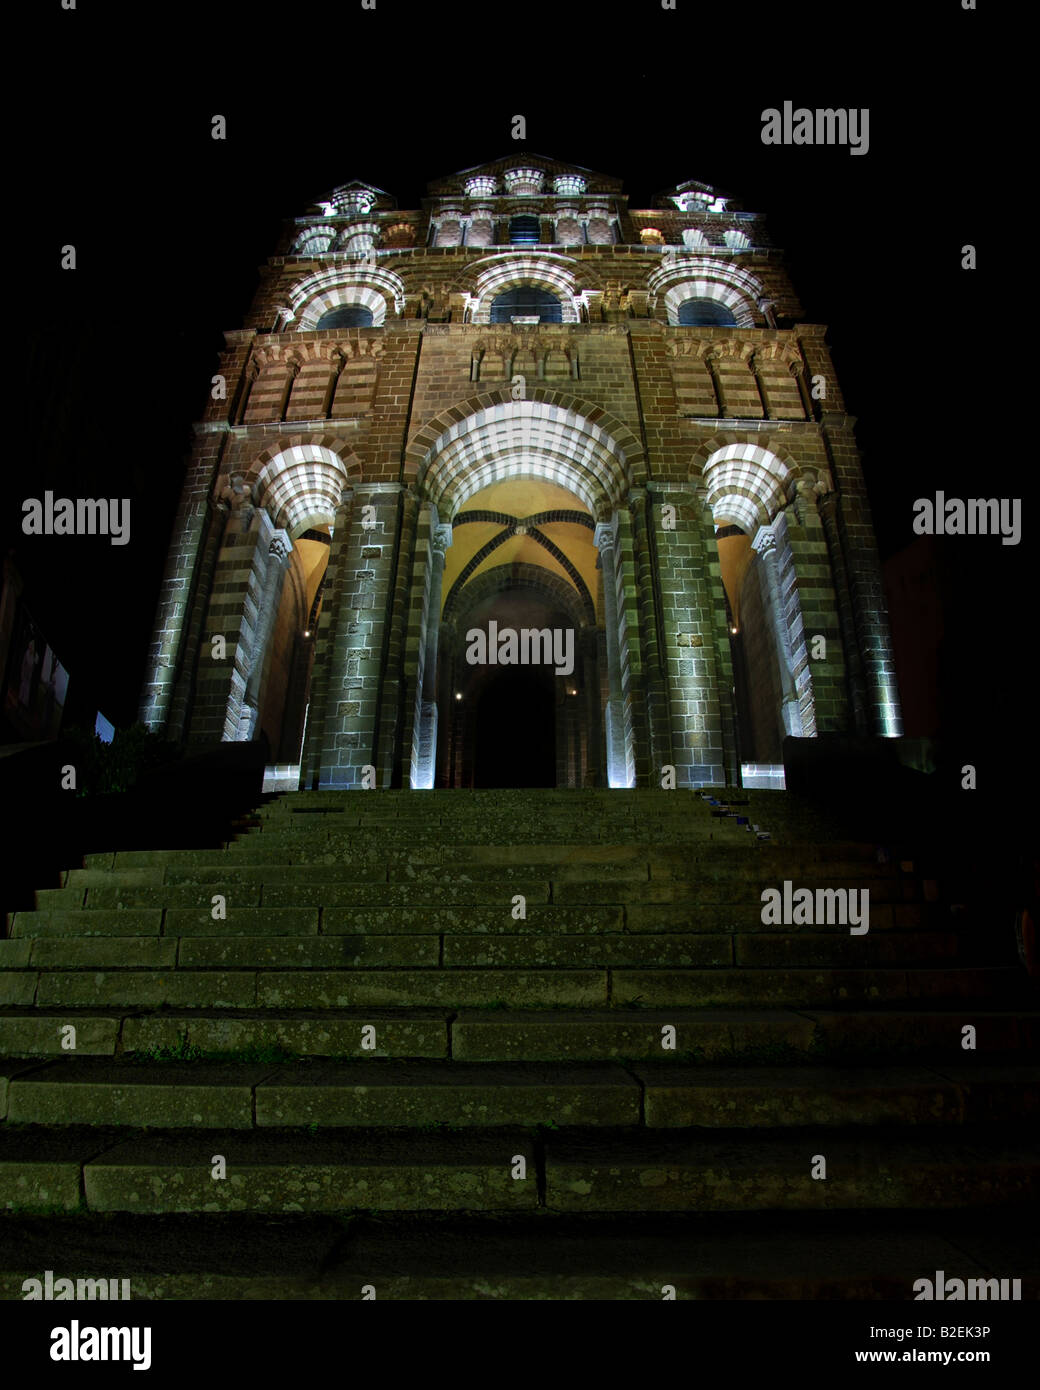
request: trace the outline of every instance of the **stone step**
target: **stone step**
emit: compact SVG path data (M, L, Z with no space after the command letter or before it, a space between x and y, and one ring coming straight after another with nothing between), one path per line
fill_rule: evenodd
M93 1006L81 1009L5 1008L0 1011L0 1055L9 1058L66 1057L67 1026L76 1027L76 1056L112 1056L124 1051L144 1054L234 1056L276 1060L283 1056L428 1058L447 1057L471 1061L542 1061L659 1060L672 1066L686 1061L824 1061L831 1058L858 1065L889 1059L973 1064L1027 1056L1040 1049L1040 1012L975 1003L957 1008L857 1009L826 1011L711 1009L459 1010L414 1008L250 1009L175 1008L160 1013ZM965 1027L974 1028L976 1051L964 1051Z
M311 1213L365 1211L513 1211L543 1207L550 1213L956 1209L1030 1205L1040 1189L1040 1160L1034 1139L993 1125L938 1132L934 1129L733 1131L727 1132L541 1131L537 1139L519 1127L422 1131L336 1129L307 1133L279 1130L154 1131L129 1139L111 1128L0 1127L0 1207L79 1210L82 1197L88 1210L152 1214L186 1212ZM226 1162L226 1178L213 1178L215 1154ZM821 1156L826 1162L826 1180L818 1175Z
M621 928L620 913L593 909L533 908L524 922L453 913L445 909L399 913L359 912L341 916L326 912L321 934L280 922L277 909L244 909L218 924L202 913L184 923L168 914L163 935L41 935L0 942L0 969L172 969L176 966L304 967L403 965L568 967L643 966L850 967L982 963L994 956L990 941L971 933L878 933L855 938L842 931L806 931L797 935L765 935L738 933L631 933Z
M708 1061L745 1057L835 1056L859 1060L897 1056L938 1058L943 1061L1031 1054L1040 1044L1040 1012L995 1009L989 1004L948 1011L882 1011L876 1010L818 1011L710 1009L702 1010L585 1010L579 1013L462 1010L450 1024L452 1057L470 1060L555 1060L610 1059L680 1061L691 1058ZM975 1028L977 1052L963 1051L964 1027Z
M674 1065L654 1062L632 1065L631 1073L643 1087L644 1123L649 1128L737 1128L862 1125L902 1125L1016 1123L1035 1127L1040 1120L1040 1068L1031 1065L1011 1066L954 1065L925 1068L742 1067Z
M987 1126L981 1132L964 1130L956 1135L892 1129L877 1137L870 1129L852 1137L841 1131L766 1131L750 1137L658 1133L637 1143L625 1136L550 1135L545 1143L545 1205L552 1210L577 1212L883 1209L1029 1205L1040 1192L1040 1157L1033 1134L1024 1138ZM821 1155L826 1160L826 1179L811 1176Z
M0 1255L0 1299L23 1300L27 1279L72 1278L127 1277L132 1300L257 1300L355 1301L370 1287L379 1301L536 1301L700 1299L864 1300L912 1300L915 1282L939 1269L964 1280L1020 1276L1022 1301L1034 1301L1040 1291L1035 1214L1010 1207L971 1212L920 1212L733 1213L627 1217L623 1214L545 1217L545 1212L439 1217L388 1214L355 1217L346 1228L336 1217L241 1215L148 1216L92 1213L52 1218L7 1215Z
M474 1063L454 1060L432 1061L297 1062L290 1065L78 1059L0 1064L0 1117L21 1124L225 1128L485 1127L510 1125L730 1129L809 1126L952 1125L1015 1122L1027 1128L1040 1122L1040 1068L1027 1066L876 1068L696 1066L669 1063L617 1064Z
M1024 998L1024 978L1017 967L954 967L924 970L891 968L737 969L537 968L380 968L372 968L268 970L214 968L161 970L119 969L91 971L0 970L0 1004L9 1006L133 1008L196 1007L326 1008L372 1006L486 1007L500 1003L517 1007L624 1008L784 1006L810 1008L848 1002L963 999L967 1007L973 999Z
M617 1064L524 1064L370 1061L349 1063L303 1062L278 1067L241 1063L162 1063L69 1059L18 1070L7 1083L7 1119L13 1122L49 1125L90 1124L108 1126L264 1128L451 1127L557 1125L632 1126L640 1124L642 1087L638 1080Z

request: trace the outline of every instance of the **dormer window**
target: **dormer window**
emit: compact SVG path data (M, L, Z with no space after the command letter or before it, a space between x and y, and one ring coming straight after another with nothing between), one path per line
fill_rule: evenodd
M586 180L580 176L572 175L559 175L554 180L554 192L559 196L581 196L586 191Z
M541 194L545 177L543 171L527 168L518 168L506 172L504 177L507 193L511 195L524 195Z
M465 190L468 197L475 198L494 196L497 191L497 181L494 177L482 176L478 176L468 179L465 183Z

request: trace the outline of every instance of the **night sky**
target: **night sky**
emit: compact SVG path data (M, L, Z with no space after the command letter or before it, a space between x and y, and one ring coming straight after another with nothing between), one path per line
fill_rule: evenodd
M428 180L523 148L622 177L632 208L649 207L654 193L689 177L709 182L767 216L774 242L783 248L808 321L824 323L860 444L883 557L912 542L912 501L940 489L963 498L996 494L993 409L1002 406L999 359L968 344L995 296L987 156L975 106L952 100L954 75L975 57L986 20L951 3L917 34L901 18L896 42L875 6L786 7L763 29L754 6L711 8L683 0L674 14L651 3L572 7L533 5L511 7L410 5L381 0L374 15L353 4L295 9L224 5L219 10L130 6L63 13L52 0L33 52L46 54L47 84L12 155L12 286L27 364L3 477L3 543L15 547L30 610L71 674L71 691L120 724L134 720L154 608L194 420L201 416L225 329L240 327L280 225L334 186L356 177L386 189L403 209L417 206ZM948 621L995 652L1023 643L1022 621L1035 616L1035 588L1024 561L1034 514L1025 498L1022 545L1005 548L998 538L961 538L956 568L972 580ZM21 501L49 489L68 497L131 497L131 540L21 536ZM870 107L870 150L763 146L761 111L788 98L803 106ZM962 272L960 247L979 244L982 270ZM510 141L511 116L527 116L527 144ZM59 270L60 246L76 245L77 271ZM212 114L227 116L228 140L210 139ZM944 62L933 61L938 24Z

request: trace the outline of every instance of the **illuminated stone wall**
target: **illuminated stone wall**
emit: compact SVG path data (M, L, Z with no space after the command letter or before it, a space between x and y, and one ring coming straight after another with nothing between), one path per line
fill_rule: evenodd
M899 710L878 562L858 454L820 325L807 324L761 216L703 185L685 184L650 210L629 210L619 180L534 157L522 164L504 159L432 185L421 210L401 211L388 193L360 184L338 190L291 224L263 273L245 328L229 332L189 469L160 598L142 719L195 742L250 736L286 698L300 634L289 630L284 594L286 557L309 526L333 531L316 630L301 785L426 785L447 760L429 745L438 723L437 649L443 592L432 528L448 539L460 508L479 505L480 490L525 476L567 491L596 527L600 583L586 649L598 649L598 756L558 755L569 777L580 762L610 785L660 785L670 769L680 787L734 780L738 772L734 681L769 657L769 682L749 694L759 723L769 702L780 732L900 733ZM740 634L756 660L735 664L714 529L735 526L755 544L766 587L748 612L763 631ZM496 295L527 285L557 297L563 322L491 322ZM348 305L372 313L372 328L320 328L322 317ZM678 309L689 300L708 301L723 324L682 328ZM567 582L567 548L546 546L532 561ZM515 216L536 217L538 244L508 242ZM571 571L576 596L590 587L579 566Z

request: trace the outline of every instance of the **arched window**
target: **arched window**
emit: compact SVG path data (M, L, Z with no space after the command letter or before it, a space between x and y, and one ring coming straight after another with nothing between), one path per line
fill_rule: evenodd
M540 243L540 219L533 215L518 215L510 218L509 229L509 235L511 244L519 244L534 245Z
M715 300L692 298L684 301L678 308L678 326L735 326L736 321L731 309Z
M371 310L359 305L346 304L338 306L327 311L318 321L316 325L316 329L332 329L366 327L373 327L373 315Z
M542 323L562 323L562 309L560 301L551 293L531 286L519 286L496 296L492 302L490 323L510 323L513 317L536 317Z

